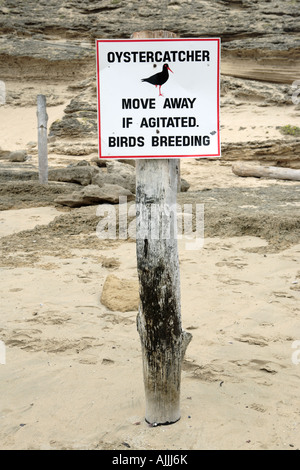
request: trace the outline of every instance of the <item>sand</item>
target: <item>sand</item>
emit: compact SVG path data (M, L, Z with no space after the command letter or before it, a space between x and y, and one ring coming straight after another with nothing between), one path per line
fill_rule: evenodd
M1 337L7 346L6 365L1 365L1 448L6 449L126 449L124 442L134 449L280 449L299 448L299 408L298 404L299 366L292 363L293 342L299 338L299 289L300 281L299 260L300 246L275 254L249 253L248 249L264 245L259 238L242 237L230 239L207 239L202 251L186 251L184 242L180 242L180 261L182 292L182 312L183 326L194 335L184 362L182 378L181 420L172 426L152 428L144 422L144 398L139 338L135 326L136 312L112 312L100 304L100 295L104 280L111 270L103 267L99 257L118 259L120 266L112 271L120 278L136 280L135 246L134 242L120 243L102 250L72 250L72 257L42 256L36 266L1 269Z
M181 420L172 426L149 427L144 419L145 405L140 344L136 326L136 311L112 311L100 302L104 282L111 273L122 280L136 281L137 277L134 240L99 241L94 231L82 226L82 233L71 232L55 237L55 227L47 225L62 213L55 206L31 207L2 211L0 215L0 236L4 247L0 272L0 339L6 344L6 364L0 364L0 449L108 449L129 450L171 449L180 450L210 449L289 450L300 449L300 407L299 402L300 356L294 342L300 340L299 313L300 285L299 242L269 250L268 241L258 236L238 236L206 237L203 248L195 251L186 250L186 239L179 242L183 327L194 335L183 364L181 397ZM284 108L261 108L261 118L252 113L250 104L246 110L241 108L227 113L223 131L223 141L262 139L279 136L277 125L293 124L293 115ZM189 160L182 164L182 175L191 185L190 191L206 188L252 188L285 187L292 193L297 184L249 178L245 180L232 175L230 164ZM9 110L9 119L3 119L9 106L0 107L1 148L17 149L36 139L33 107ZM62 114L63 104L51 109L51 120ZM247 115L248 119L247 130L238 131ZM59 164L62 157L51 155L52 163ZM18 136L12 131L12 121L18 127ZM32 161L23 165L35 165L37 159L33 156Z
M236 142L252 140L259 140L277 139L282 137L279 127L287 125L296 126L299 124L299 116L292 106L284 106L278 107L274 106L262 107L261 108L251 103L237 107L229 106L223 114L221 109L221 136L222 142ZM17 150L24 149L28 142L37 140L36 104L19 107L14 107L7 104L0 107L0 132L1 140L0 145L2 149ZM48 120L48 128L57 119L61 119L65 108L69 101L69 94L61 92L63 103L57 106L47 106Z

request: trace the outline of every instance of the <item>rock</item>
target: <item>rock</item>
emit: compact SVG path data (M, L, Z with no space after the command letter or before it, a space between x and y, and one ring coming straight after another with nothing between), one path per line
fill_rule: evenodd
M227 104L234 104L234 106L242 104L247 104L251 101L257 103L255 104L264 106L266 105L275 106L291 105L291 95L290 85L285 85L274 83L268 83L231 77L222 76L221 81L221 105L224 106Z
M71 40L56 37L51 40L47 41L45 35L40 35L40 37L17 37L11 34L3 35L0 39L0 75L2 79L6 79L12 76L22 76L22 80L29 79L36 79L59 80L73 79L75 74L77 79L86 78L86 70L88 66L92 70L94 59L94 52L89 41L75 40ZM30 15L34 12L33 18L37 19L34 2L29 1L25 7ZM31 28L25 25L18 32L28 35ZM3 31L2 17L0 15L0 29ZM49 18L47 12L44 11L46 22ZM18 3L18 16L22 16ZM4 21L11 19L11 12L6 18Z
M63 118L55 121L51 124L49 135L57 137L68 137L77 138L85 136L97 136L98 129L97 124L97 94L95 84L96 82L86 81L86 88L79 93L76 97L72 99L65 109Z
M82 113L76 113L76 115L66 115L61 119L56 120L51 124L50 131L50 135L53 135L57 137L70 138L77 138L84 137L97 134L97 121L96 114L90 113L80 112Z
M276 31L275 18L270 15L268 19L269 24L273 29L270 34L263 34L255 36L251 38L235 39L222 44L222 74L235 77L265 81L276 83L291 83L297 79L299 75L299 67L300 63L299 56L300 41L299 37L291 35L284 34L284 30L289 28L288 23L295 34L294 26L290 24L294 22L289 16L283 14L287 23L282 32Z
M109 161L106 162L107 172L101 171L98 167L91 165L87 162L83 161L76 165L65 168L61 168L49 170L48 177L49 181L58 181L81 184L82 186L86 186L92 184L102 188L105 184L116 185L126 189L131 194L135 194L135 171L134 167L119 162Z
M49 151L59 154L63 155L78 156L83 156L92 154L98 152L98 147L97 143L85 142L86 143L78 142L70 144L63 141L61 142L56 142L49 145Z
M135 168L130 165L127 165L118 161L108 159L106 163L107 170L109 174L113 174L114 173L125 178L129 178L130 177L135 176Z
M181 192L187 192L190 187L190 185L186 180L181 178Z
M121 279L113 275L108 275L105 281L102 292L101 297L101 303L108 308L113 311L125 312L134 311L138 310L139 302L139 284L137 280L133 280Z
M231 143L222 143L222 160L231 161L239 160L246 161L256 161L265 162L271 165L275 165L279 164L282 166L287 166L291 168L299 168L300 166L299 156L300 152L300 138L292 137L291 140L287 139L279 139L263 141L255 141Z
M126 196L128 201L134 200L134 195L129 191L117 185L109 184L104 184L101 188L96 185L89 185L83 188L82 190L73 192L74 193L59 196L54 202L58 204L63 205L70 207L78 207L91 205L98 204L106 202L114 204L119 204L119 197Z
M128 189L135 194L136 188L136 183L135 166L118 161L107 159L101 161L97 156L92 159L94 162L98 158L98 162L100 160L102 165L104 161L107 169L107 173L100 172L93 178L92 183L102 187L105 182L112 184L117 184L122 186ZM190 186L186 180L182 179L181 178L181 192L187 192Z
M95 156L93 157L92 157L90 161L93 163L95 163L98 167L102 168L106 167L107 161L109 160L105 159L103 159L101 158L100 160L99 156Z
M2 150L0 147L0 157L1 161L2 159L4 160L8 159L11 153L9 150Z
M118 161L124 164L126 164L130 165L134 167L136 166L136 160L134 159L118 159Z
M82 91L86 89L88 87L93 86L95 91L96 91L96 84L94 78L95 77L89 77L79 82L77 82L73 83L68 86L68 90L74 91Z
M91 184L92 180L97 174L99 170L95 167L91 166L76 166L72 167L62 168L57 169L53 169L49 170L48 175L48 181L58 181L63 182L76 183L80 184L84 186Z
M92 184L99 185L97 186L102 187L105 183L118 185L128 190L135 195L136 188L135 179L135 173L134 168L129 165L122 164L117 162L113 162L107 161L107 173L103 171L99 171L92 179Z
M97 166L102 167L106 167L107 165L107 163L112 162L110 159L99 158L99 156L93 156L90 161L97 164ZM113 162L120 162L120 163L129 165L135 168L136 164L136 161L133 159L117 159L119 160L114 160Z
M222 65L223 73L250 78L286 83L299 78L299 35L299 6L297 1L284 2L280 0L241 0L237 1L221 0L210 0L195 2L187 0L164 2L160 0L129 2L114 0L91 1L79 0L68 2L57 0L46 2L2 0L1 5L0 28L2 32L0 43L0 75L3 79L13 76L31 77L44 79L81 80L94 73L95 62L93 39L98 38L129 38L133 31L140 31L148 29L166 29L174 32L183 37L222 37Z
M33 180L38 181L39 177L39 175L38 171L28 170L17 171L10 169L5 170L7 169L2 170L1 168L0 175L0 181L29 181Z
M68 167L72 168L73 167L86 166L90 166L90 162L89 162L85 160L83 160L79 161L79 162L68 165Z
M12 162L24 162L27 160L28 156L26 151L24 150L20 151L15 151L10 153L9 156L9 161Z

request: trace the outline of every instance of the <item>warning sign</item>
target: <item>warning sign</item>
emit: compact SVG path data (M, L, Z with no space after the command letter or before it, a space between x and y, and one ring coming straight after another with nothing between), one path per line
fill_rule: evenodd
M208 39L156 39L134 40L97 40L97 73L99 152L100 158L168 158L191 157L220 157L219 106L220 94L219 90L220 80L220 38Z

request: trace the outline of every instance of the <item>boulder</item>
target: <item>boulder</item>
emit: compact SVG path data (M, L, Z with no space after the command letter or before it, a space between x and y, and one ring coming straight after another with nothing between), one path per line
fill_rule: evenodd
M20 150L22 151L14 151L10 153L8 158L10 162L24 162L27 160L28 156L26 151L24 150Z
M108 308L113 311L118 311L123 312L134 311L138 310L139 302L139 285L137 280L120 279L114 275L108 275L105 281L102 292L101 299L101 303Z
M119 204L119 197L126 196L128 201L134 200L134 195L129 191L117 185L109 184L104 184L101 188L96 185L89 185L85 187L80 191L76 191L70 194L62 195L56 198L54 202L58 204L63 205L70 207L78 207L98 204L106 202L114 204Z

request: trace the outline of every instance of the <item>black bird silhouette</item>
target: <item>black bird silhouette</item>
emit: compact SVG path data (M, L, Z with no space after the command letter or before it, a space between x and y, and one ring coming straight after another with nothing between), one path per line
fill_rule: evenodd
M169 76L169 71L173 73L173 71L169 68L168 64L164 64L161 72L158 73L149 77L149 78L142 79L142 82L147 82L153 85L155 85L155 87L159 86L159 96L163 96L161 92L161 86L168 80Z

